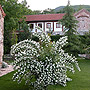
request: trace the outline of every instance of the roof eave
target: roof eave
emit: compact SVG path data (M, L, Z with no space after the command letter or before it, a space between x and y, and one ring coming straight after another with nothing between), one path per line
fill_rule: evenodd
M60 21L58 20L34 20L32 21L26 20L26 22L51 22Z
M3 9L2 10L2 6L0 4L0 9L4 19L5 15L6 17L6 15Z

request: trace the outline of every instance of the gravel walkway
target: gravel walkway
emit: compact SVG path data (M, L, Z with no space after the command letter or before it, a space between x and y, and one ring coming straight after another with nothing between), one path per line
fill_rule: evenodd
M8 65L8 67L6 68L1 68L0 71L0 77L4 75L13 71L14 71L12 65Z

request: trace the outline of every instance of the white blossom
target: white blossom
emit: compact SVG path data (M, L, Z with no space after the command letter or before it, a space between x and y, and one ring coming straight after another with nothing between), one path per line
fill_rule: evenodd
M74 73L75 71L73 65L74 63L79 71L80 71L80 69L77 62L75 57L68 55L68 54L67 52L66 54L62 48L67 42L67 38L66 36L61 38L56 42L52 42L51 44L51 39L43 30L41 34L37 33L32 34L36 36L39 38L39 42L33 41L31 39L29 40L25 40L20 42L16 44L11 47L11 55L15 57L15 60L13 64L15 68L16 67L19 66L19 67L17 71L13 76L13 80L15 81L16 79L20 83L23 78L27 81L25 82L28 83L34 86L34 88L39 90L44 88L45 86L59 84L65 86L67 81L71 81L71 80L67 75L67 70L68 70ZM32 82L30 81L33 77L36 78L36 81Z

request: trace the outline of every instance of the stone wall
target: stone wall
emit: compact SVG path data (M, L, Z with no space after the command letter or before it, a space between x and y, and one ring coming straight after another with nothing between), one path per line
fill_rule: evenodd
M4 18L5 14L0 4L0 68L2 66L3 54L3 38L4 26Z

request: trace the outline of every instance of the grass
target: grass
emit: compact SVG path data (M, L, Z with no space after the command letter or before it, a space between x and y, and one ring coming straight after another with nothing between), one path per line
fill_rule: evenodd
M78 59L79 65L81 69L80 73L76 68L76 72L74 74L70 73L69 74L68 76L73 79L72 80L71 82L67 82L67 86L65 87L59 85L49 86L49 90L90 90L90 60L79 59L79 61Z
M17 84L17 82L12 81L12 77L14 73L15 72L12 72L8 74L1 77L0 78L0 90L29 90L28 87L29 86L26 86L24 81L21 82L23 83Z
M68 75L71 79L72 77L72 81L68 82L67 81L67 85L68 86L64 87L60 85L56 85L50 86L47 88L50 90L90 90L90 60L78 59L80 68L81 68L81 69L80 73L76 68L76 70L75 74L73 74L69 72ZM23 80L21 84L17 84L17 82L13 82L12 79L13 73L15 72L12 72L8 74L1 77L0 78L0 90L29 90L28 87L29 86L26 86L24 81Z

